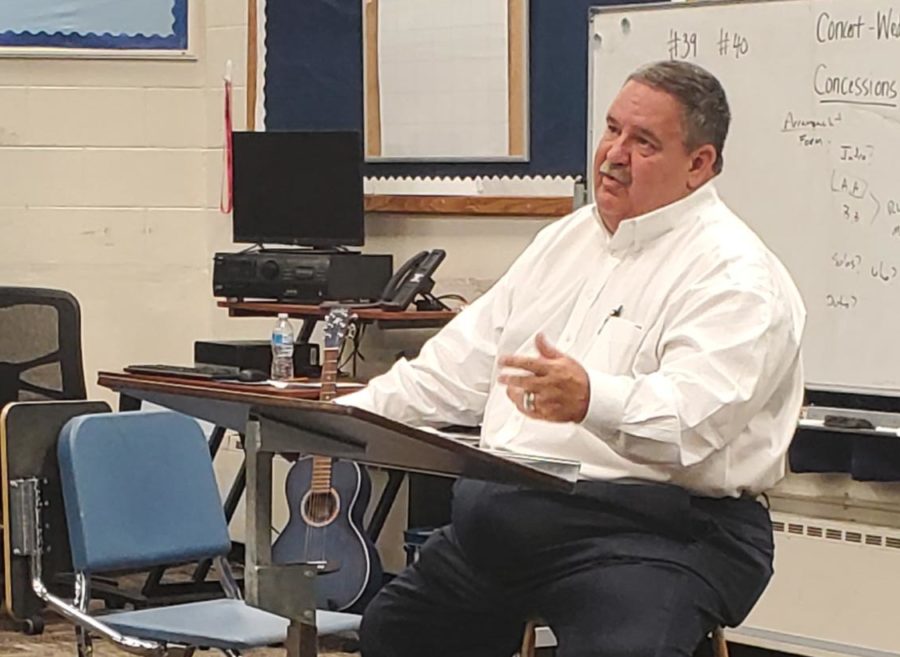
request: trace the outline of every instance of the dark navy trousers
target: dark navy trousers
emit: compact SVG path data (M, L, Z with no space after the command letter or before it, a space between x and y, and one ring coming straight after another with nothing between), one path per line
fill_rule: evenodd
M558 657L662 657L691 655L704 636L717 625L736 625L748 614L772 575L773 536L768 511L752 498L703 498L671 485L600 482L580 482L576 494L553 493L491 483L461 480L455 485L451 524L435 533L423 546L418 560L383 588L366 609L361 627L362 657L510 657L520 645L526 619L538 617L552 628L558 640Z

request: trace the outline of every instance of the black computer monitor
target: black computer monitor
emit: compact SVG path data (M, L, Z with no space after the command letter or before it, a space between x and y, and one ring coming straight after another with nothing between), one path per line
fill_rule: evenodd
M364 223L361 137L357 131L292 131L288 132L234 132L233 137L233 236L235 242L287 244L317 247L359 246L364 244Z

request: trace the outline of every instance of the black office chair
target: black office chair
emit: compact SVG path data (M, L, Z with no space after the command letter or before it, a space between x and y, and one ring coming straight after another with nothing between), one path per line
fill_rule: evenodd
M80 310L78 302L70 293L60 290L23 287L0 287L0 407L13 401L60 400L83 400L86 396L82 359Z

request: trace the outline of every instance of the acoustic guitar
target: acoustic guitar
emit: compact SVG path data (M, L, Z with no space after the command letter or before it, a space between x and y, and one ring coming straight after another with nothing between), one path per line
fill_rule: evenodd
M316 456L300 458L290 469L285 486L290 515L288 523L272 546L273 563L314 563L320 568L315 587L318 608L343 611L360 611L381 585L382 567L375 546L363 528L363 517L371 495L371 481L366 471L355 462ZM334 307L325 318L325 333L319 401L331 401L335 398L339 353L351 319L348 308Z

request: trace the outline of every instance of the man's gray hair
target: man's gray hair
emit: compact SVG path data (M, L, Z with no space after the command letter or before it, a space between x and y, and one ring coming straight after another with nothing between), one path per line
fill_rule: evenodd
M723 165L723 150L731 116L724 90L717 78L700 66L682 61L662 61L643 66L629 76L627 81L635 81L672 95L682 106L682 122L686 148L691 151L705 144L712 144L715 148L717 156L714 166L715 173L720 173Z

